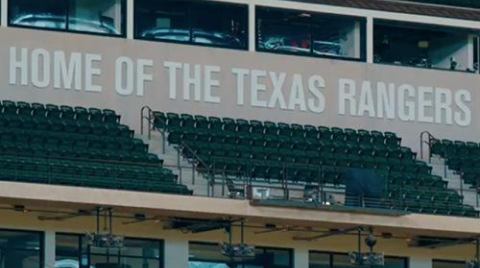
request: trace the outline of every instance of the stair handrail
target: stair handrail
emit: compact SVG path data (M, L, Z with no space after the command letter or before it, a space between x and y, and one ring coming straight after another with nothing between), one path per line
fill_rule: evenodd
M206 163L194 150L183 141L180 142L182 143L180 143L182 147L187 149L194 157L194 160L200 162L206 168L209 175L211 176L215 176L215 174L211 168ZM192 172L195 172L195 170L192 170ZM213 197L213 192L212 195ZM181 150L180 148L179 150ZM211 183L210 181L209 183Z
M423 159L424 155L424 149L423 151L424 144L427 144L429 149L429 154L428 159L430 163L431 161L431 153L430 155L431 150L432 142L437 139L428 131L422 131L420 135L420 158ZM426 135L426 140L425 138Z
M143 135L144 133L144 120L147 120L148 124L148 138L150 139L151 137L152 123L154 119L153 117L153 113L152 109L148 106L147 107L146 105L141 108L140 123L140 134ZM145 111L149 112L145 115Z
M156 130L161 134L162 138L162 153L165 154L166 150L166 139L165 135L167 130L165 125L164 128L158 128L153 124L155 120L154 111L148 106L143 106L141 109L141 115L140 119L141 123L140 129L141 127L141 135L145 134L144 133L144 120L146 119L148 123L148 139L151 139L151 134L152 130ZM147 113L149 114L145 115L145 111L149 112Z
M181 145L189 151L195 158L194 160L197 160L206 167L208 171L212 171L211 170L210 168L206 163L198 154L194 152L195 151L183 141L181 141Z

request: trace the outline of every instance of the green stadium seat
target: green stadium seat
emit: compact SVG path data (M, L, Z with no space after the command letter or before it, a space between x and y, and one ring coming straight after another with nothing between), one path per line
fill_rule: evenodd
M147 145L141 140L133 138L133 131L126 126L119 124L120 117L112 110L102 110L94 108L86 109L82 107L59 106L52 104L45 105L38 103L14 102L5 100L0 103L0 148L3 154L0 158L0 179L24 182L56 184L78 186L110 188L117 188L122 187L129 190L159 191L183 194L192 194L185 186L177 186L175 176L163 174L162 162L155 154L149 154ZM157 182L154 187L149 187L145 184L149 174L162 174L162 180ZM119 180L119 175L128 176L128 182ZM115 164L110 164L104 160L116 160ZM125 171L120 174L116 171L120 169Z
M32 110L32 116L36 118L37 117L45 117L46 115L46 110L45 105L38 103L33 103L31 104Z
M166 113L155 111L151 114L153 114L153 126L158 129L162 130L166 128L167 122L167 118L165 114Z
M197 163L197 171L202 172L213 172L218 175L235 178L246 176L258 181L267 181L287 179L293 183L318 181L322 183L343 184L343 173L350 168L370 169L388 178L388 184L410 187L418 192L412 200L405 200L402 209L409 208L419 211L433 211L433 194L437 189L440 193L446 189L446 182L439 178L431 175L431 167L421 161L416 161L416 154L409 148L401 146L401 140L395 133L387 132L347 129L332 127L305 125L266 121L210 117L181 115L167 113L166 128L168 133L167 138L170 144L177 145L188 144L189 148L179 148L182 155L193 163ZM451 197L442 200L456 204L460 199L455 191ZM162 112L153 112L162 118ZM201 162L195 159L200 156ZM411 201L416 204L405 204ZM476 177L471 178L476 181Z
M89 121L90 117L90 114L87 108L79 106L76 106L75 108L74 106L75 120L80 121Z

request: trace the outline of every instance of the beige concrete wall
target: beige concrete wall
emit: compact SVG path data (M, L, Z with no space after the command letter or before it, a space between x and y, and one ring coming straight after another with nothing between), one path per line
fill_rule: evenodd
M280 122L371 129L394 132L402 136L404 144L418 151L420 133L426 129L438 137L465 140L478 140L480 127L477 119L479 103L478 94L479 75L471 74L323 59L173 44L120 39L10 28L1 30L0 61L0 90L4 99L116 109L122 116L123 122L138 130L140 125L140 108L146 104L155 110ZM79 88L66 90L63 81L55 89L54 82L54 71L55 53L64 53L69 61L71 54L79 52L81 57ZM133 94L118 93L115 81L126 81L121 71L116 71L117 63L126 58L132 62ZM340 98L340 83L344 78L355 83L355 106ZM378 82L395 87L392 96L393 103L386 108L377 87ZM23 74L18 67L12 67L11 62L22 61L22 48L26 49L25 81L19 81ZM45 84L32 82L36 78L45 81L42 70L44 66L50 66L49 80ZM445 92L449 92L452 102L445 110L441 103ZM321 98L317 98L310 88L316 88L324 97L325 109L320 109ZM180 64L175 76L169 72L168 61ZM274 90L274 83L281 75L285 75L280 91ZM49 55L50 64L45 65L41 56L31 54L35 51ZM143 87L138 82L143 72L152 78L146 80ZM239 68L247 72L240 80L233 70ZM86 70L99 69L101 74L90 75ZM460 92L468 92L470 98L455 95ZM401 86L407 87L409 92L398 93ZM175 97L171 93L170 88L176 83ZM341 102L347 105L345 113L341 112ZM139 67L139 61L148 62L145 68ZM210 78L204 75L217 67ZM9 76L14 73L18 74L12 83ZM90 77L95 88L87 86ZM35 58L39 59L40 67L33 63ZM88 59L96 58L89 68ZM10 47L15 47L17 53L10 53ZM387 116L387 110L394 112L392 117ZM402 119L400 113L406 112L408 116ZM277 99L279 91L284 101ZM354 87L346 86L348 93ZM296 98L305 100L297 103ZM238 86L242 79L243 87Z
M250 201L190 196L186 196L152 193L85 188L6 182L0 182L0 201L10 204L17 202L29 206L42 206L74 209L85 208L90 209L97 205L108 207L113 207L122 212L133 214L139 212L151 215L186 217L214 218L225 217L244 218L259 222L273 222L281 224L308 226L322 226L326 228L346 228L361 225L374 226L378 229L387 232L395 232L412 234L455 236L471 236L480 234L479 218L469 218L420 214L410 214L398 216L347 212L343 211L271 207L251 206Z

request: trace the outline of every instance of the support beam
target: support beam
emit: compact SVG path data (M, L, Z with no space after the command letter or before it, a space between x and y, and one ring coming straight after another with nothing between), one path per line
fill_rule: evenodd
M309 250L306 248L296 248L294 251L294 266L292 267L309 267Z
M188 241L186 240L175 238L165 239L165 248L164 250L166 258L165 259L165 268L169 268L188 267L189 245Z
M432 266L432 259L428 257L420 256L411 256L410 259L409 267L422 268L431 268Z
M323 238L327 238L333 236L341 235L346 234L351 232L356 231L363 229L362 227L352 227L354 228L350 228L342 230L338 230L327 232L323 234L309 237L293 237L293 240L302 241L312 241Z
M55 231L45 231L44 234L44 266L47 267L55 267L56 251L56 247L55 243L56 241L55 237L56 235Z

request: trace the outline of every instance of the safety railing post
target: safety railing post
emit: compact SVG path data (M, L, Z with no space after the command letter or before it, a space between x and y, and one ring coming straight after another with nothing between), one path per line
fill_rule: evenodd
M192 185L195 185L195 161L193 161L191 162L192 166Z

